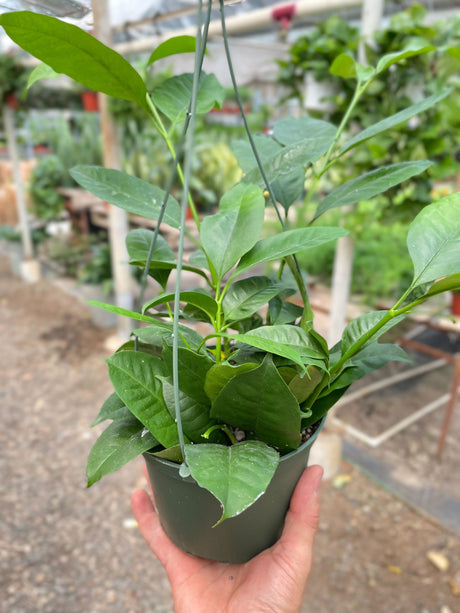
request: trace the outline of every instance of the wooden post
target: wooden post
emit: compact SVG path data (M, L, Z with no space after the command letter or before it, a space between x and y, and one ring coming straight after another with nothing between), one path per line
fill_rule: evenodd
M129 229L128 214L122 209L109 205L109 233L111 250L112 270L114 280L116 305L126 309L132 310L134 302L133 295L133 281L131 275L125 241ZM108 110L108 97L99 93L104 165L109 168L121 170L121 155L117 128ZM110 46L112 42L108 4L108 0L93 0L92 5L93 10L95 34L100 41ZM118 335L123 339L128 338L131 332L131 320L119 315L117 323Z
M39 263L34 258L34 253L32 239L27 217L27 207L20 167L20 161L15 132L14 110L9 106L6 103L3 108L3 113L4 123L7 141L8 154L12 164L13 178L15 183L16 193L16 202L21 231L22 244L24 257L21 266L21 275L24 280L30 282L39 281L41 274Z
M354 245L351 237L347 236L339 239L335 253L332 285L331 292L331 304L330 321L328 335L328 342L331 347L340 340L347 322L346 316L352 278ZM358 60L362 63L366 62L364 42L379 26L383 15L383 0L363 0L361 28L361 32L363 39L360 44L358 55ZM344 214L351 209L344 208Z

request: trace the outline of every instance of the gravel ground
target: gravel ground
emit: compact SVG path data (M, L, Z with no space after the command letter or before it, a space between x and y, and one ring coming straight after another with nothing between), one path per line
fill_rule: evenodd
M110 390L104 360L108 353L103 344L109 332L93 327L86 308L46 280L30 286L11 276L4 260L0 260L0 370L2 374L0 426L0 594L0 611L7 613L142 613L172 613L170 589L162 568L147 549L132 518L129 497L133 488L144 485L140 461L134 462L87 490L85 486L85 463L90 448L98 433L88 427ZM413 511L347 464L343 464L341 478L323 486L321 526L317 541L314 567L302 613L389 613L453 613L460 610L460 560L460 539ZM427 557L431 550L449 562L448 570L440 570Z

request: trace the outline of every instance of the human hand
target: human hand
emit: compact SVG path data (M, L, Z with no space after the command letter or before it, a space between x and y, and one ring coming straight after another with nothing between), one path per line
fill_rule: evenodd
M132 496L132 507L142 535L165 569L171 584L176 613L261 613L265 612L288 613L299 613L303 594L312 563L313 543L319 520L319 506L318 491L323 472L321 466L311 466L304 471L293 494L282 535L277 543L244 564L225 564L192 556L185 553L172 543L163 530L148 494L143 490L136 490Z

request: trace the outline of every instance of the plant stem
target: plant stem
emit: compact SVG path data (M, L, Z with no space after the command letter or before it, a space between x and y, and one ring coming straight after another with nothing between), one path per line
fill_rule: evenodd
M220 6L222 30L227 63L236 99L248 138L266 189L269 194L270 200L274 208L283 232L287 229L280 212L278 204L274 193L265 171L251 132L249 127L236 80L229 46L225 20L224 5L223 0L220 0ZM287 261L295 280L302 298L304 309L301 320L300 326L306 330L312 327L313 314L306 289L301 275L299 266L295 255L287 257Z

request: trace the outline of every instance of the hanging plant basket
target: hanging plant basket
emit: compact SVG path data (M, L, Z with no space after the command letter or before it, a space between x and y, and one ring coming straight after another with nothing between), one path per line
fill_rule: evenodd
M216 525L222 513L222 507L216 498L209 492L201 487L190 477L183 478L179 474L179 465L149 453L144 454L157 509L163 529L175 544L184 551L193 555L228 563L244 563L276 542L281 534L292 494L296 485L308 462L310 450L324 423L324 417L311 437L296 450L282 457L275 473L265 493L254 503L239 515Z

